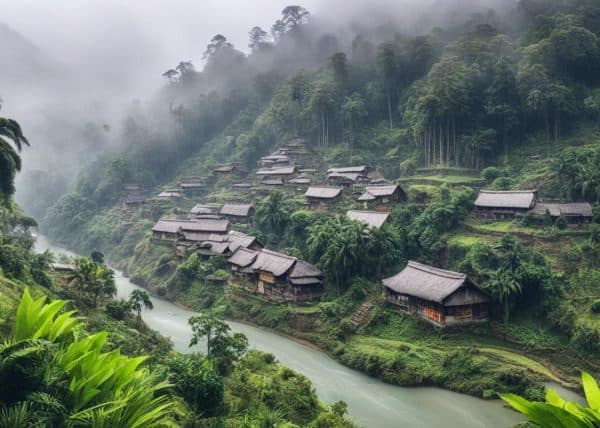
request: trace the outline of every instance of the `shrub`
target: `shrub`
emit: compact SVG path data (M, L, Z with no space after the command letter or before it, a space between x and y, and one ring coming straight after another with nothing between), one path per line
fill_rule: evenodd
M481 174L488 183L490 183L502 175L502 171L499 168L491 166L493 167L488 167L482 170Z
M161 285L157 287L156 291L158 295L162 297L166 295L166 287L165 285Z
M532 212L530 211L521 218L520 223L523 226L530 226L534 224L536 220L536 215Z
M572 343L576 346L583 350L588 351L596 351L600 349L600 330L582 321L576 323L573 334L571 338Z
M590 310L594 313L600 313L600 299L597 299L593 301L590 306Z
M568 226L567 220L563 214L561 214L556 220L555 224L556 226L559 230L563 230L567 228Z
M512 188L514 186L515 182L512 178L508 177L499 177L494 180L492 184L492 188L496 190L508 190Z
M106 313L113 318L119 320L124 320L125 316L129 313L131 307L129 301L122 299L120 300L111 300L106 303Z

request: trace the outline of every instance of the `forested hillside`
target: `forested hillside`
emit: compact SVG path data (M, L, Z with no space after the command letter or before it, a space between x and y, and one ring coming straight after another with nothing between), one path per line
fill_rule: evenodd
M119 126L121 145L105 151L82 170L68 192L57 201L48 199L42 228L51 238L87 253L98 249L139 283L154 292L197 309L211 308L229 317L254 321L312 341L347 365L396 384L436 385L488 398L509 390L541 399L543 381L552 380L575 386L581 368L600 374L600 76L600 3L590 0L522 0L505 7L430 25L414 35L391 23L347 25L338 30L300 6L287 6L271 29L249 28L249 53L241 52L219 33L207 43L202 68L187 60L165 67L163 87L144 102L136 102ZM252 203L256 209L252 222L234 227L257 238L269 248L314 264L325 273L325 289L320 301L305 305L269 304L243 289L228 270L224 258L204 258L201 253L178 253L171 244L157 243L149 231L160 217L185 217L198 202L214 207L230 202ZM312 210L296 187L263 187L254 176L263 157L284 146L301 147L304 167L314 183L322 184L330 167L369 165L382 181L402 187L406 199L391 208L389 222L372 229L343 215L348 210L364 208L358 188L344 189L338 204L327 212ZM381 302L381 280L397 273L411 260L463 272L491 299L490 322L440 331ZM473 203L480 189L496 191L537 189L536 197L545 203L591 203L583 223L569 224L565 215L548 210L494 220L475 215ZM152 199L190 176L202 178L202 191L192 197ZM146 191L149 201L132 213L123 211L123 189L132 183ZM219 177L215 167L234 164L245 173ZM247 194L234 193L231 184L244 182L254 190Z

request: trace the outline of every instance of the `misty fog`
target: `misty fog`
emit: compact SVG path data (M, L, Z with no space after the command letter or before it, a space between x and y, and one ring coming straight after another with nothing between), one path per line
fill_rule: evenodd
M176 1L138 0L124 2L116 0L96 1L58 0L50 2L26 0L1 0L3 14L0 20L0 46L4 59L0 72L0 94L3 114L19 119L34 147L23 152L24 170L19 179L37 180L29 171L42 170L59 171L61 176L56 185L64 191L82 165L91 160L94 154L119 141L126 113L145 105L167 84L161 73L182 61L192 61L197 70L202 70L205 47L215 34L221 33L240 51L248 55L248 31L256 25L268 30L289 2L285 0L264 0L257 2L233 0ZM311 37L315 40L324 35L335 35L334 49L350 52L352 39L359 33L375 43L398 34L426 33L442 23L447 28L465 22L474 13L486 14L490 8L509 5L514 2L495 0L421 0L329 1L307 0L301 4L311 12ZM252 65L257 72L274 64L259 64L264 58L256 57ZM219 88L217 83L211 82L203 88Z

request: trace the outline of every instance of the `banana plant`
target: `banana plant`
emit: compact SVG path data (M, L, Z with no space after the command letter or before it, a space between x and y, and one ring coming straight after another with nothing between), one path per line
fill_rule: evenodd
M586 372L582 372L582 383L584 390L587 403L589 407L585 407L575 402L570 402L563 400L557 392L553 390L548 390L546 396L546 402L532 402L514 394L505 394L500 397L516 410L525 415L534 423L542 427L555 428L594 428L600 426L600 389L596 381L591 375Z

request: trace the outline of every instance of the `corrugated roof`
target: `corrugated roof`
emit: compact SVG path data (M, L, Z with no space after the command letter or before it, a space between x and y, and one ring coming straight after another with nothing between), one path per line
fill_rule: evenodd
M368 211L354 210L348 210L346 216L350 219L363 222L372 227L380 228L387 220L390 214L386 212Z
M590 204L586 202L581 203L536 203L533 209L533 213L544 215L547 209L552 216L560 216L562 213L566 216L573 216L592 217L593 215L592 208Z
M283 275L289 271L295 263L297 259L294 257L289 256L266 249L262 249L259 253L255 261L252 266L252 269L257 270L264 271L272 274L273 276L278 277Z
M331 199L335 198L341 194L342 190L341 188L331 187L309 187L306 192L305 196L310 198Z
M367 171L367 167L363 165L359 166L343 167L337 167L329 168L326 173L366 173Z
M480 190L479 194L475 202L475 207L492 208L507 208L530 209L535 205L537 190L524 190L504 191Z
M254 263L258 255L258 252L243 247L239 247L228 259L228 263L232 264L241 268L249 266Z
M228 215L242 217L247 217L250 213L253 207L252 204L224 204L220 211L220 215Z
M271 175L290 175L294 174L296 170L296 166L291 166L289 167L281 167L266 169L267 168L259 169L256 173L256 175L262 176Z
M426 300L440 303L463 285L466 279L466 275L462 273L454 272L441 269L426 265L413 261L409 261L405 269L394 276L387 278L382 281L385 286L398 293L417 297Z

